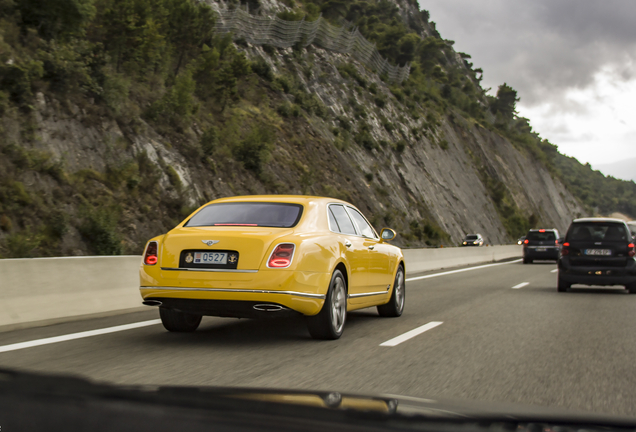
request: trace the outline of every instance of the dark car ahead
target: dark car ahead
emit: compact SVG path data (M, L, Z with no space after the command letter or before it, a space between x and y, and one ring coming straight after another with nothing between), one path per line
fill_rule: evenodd
M528 231L523 242L523 263L528 264L533 262L533 260L552 260L557 261L559 257L559 246L558 242L559 238L559 232L555 229L532 229Z
M560 257L558 263L558 292L564 292L573 284L596 285L623 285L631 293L636 293L636 261L634 257L636 253L633 237L626 223L620 219L598 218L575 219L570 226L563 243Z

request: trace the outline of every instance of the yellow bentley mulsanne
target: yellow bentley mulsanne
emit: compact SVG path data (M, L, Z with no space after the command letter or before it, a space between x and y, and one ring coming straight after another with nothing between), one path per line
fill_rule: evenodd
M384 228L379 236L360 211L350 204L336 199L308 196L274 196L245 196L220 199L204 204L169 233L151 239L146 246L140 270L140 290L144 305L158 306L163 325L168 331L189 332L198 329L202 315L255 318L299 313L305 315L311 336L318 339L338 339L342 334L348 311L375 306L381 316L397 317L402 314L405 303L405 266L402 251L389 243L396 235L392 229Z

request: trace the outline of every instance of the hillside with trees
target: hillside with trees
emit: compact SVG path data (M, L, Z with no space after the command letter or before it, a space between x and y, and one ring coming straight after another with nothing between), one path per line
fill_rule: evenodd
M418 9L416 1L283 0L270 10L257 0L249 0L249 10L289 20L325 18L335 25L355 25L391 64L410 64L410 78L397 85L338 54L312 47L286 49L251 45L215 31L216 7L240 7L239 2L208 3L189 0L0 0L0 257L138 253L147 238L169 229L201 204L217 197L237 194L294 193L325 195L349 200L366 211L376 228L389 225L398 229L402 246L455 244L464 232L481 230L497 242L510 241L538 223L557 225L576 215L621 212L636 217L636 184L607 178L559 152L556 146L541 138L515 110L518 93L504 82L492 97L479 85L484 71L473 68L468 54L454 52L453 42L442 38L427 11ZM523 170L528 179L548 178L552 202L563 201L554 211L541 201L541 183L512 185ZM467 177L452 176L465 170Z

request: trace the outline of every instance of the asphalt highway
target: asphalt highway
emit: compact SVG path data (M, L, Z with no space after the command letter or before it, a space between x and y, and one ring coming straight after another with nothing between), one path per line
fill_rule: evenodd
M143 312L0 333L0 366L42 372L78 374L96 380L122 384L206 385L324 390L373 394L393 394L429 398L519 403L572 409L578 411L636 416L636 297L619 288L573 288L567 293L557 293L555 263L538 263L529 265L514 262L453 271L443 270L407 278L406 312L399 318L380 318L374 308L349 314L343 337L336 341L312 341L301 318L278 318L260 321L204 317L200 329L190 335L169 333L157 322L158 311L152 307ZM119 327L135 323L137 328Z

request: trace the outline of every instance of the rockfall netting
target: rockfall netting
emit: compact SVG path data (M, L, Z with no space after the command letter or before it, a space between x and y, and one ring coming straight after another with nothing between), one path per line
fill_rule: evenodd
M215 26L218 33L232 33L234 39L243 39L253 45L269 45L281 48L287 48L297 45L305 47L311 44L340 53L347 53L380 75L386 74L390 82L401 82L409 77L410 67L408 63L402 67L392 65L380 55L374 44L365 39L360 33L357 28L351 29L346 26L339 27L332 25L321 17L312 22L302 21L288 21L275 17L253 15L239 7L232 9L218 8L219 17Z

